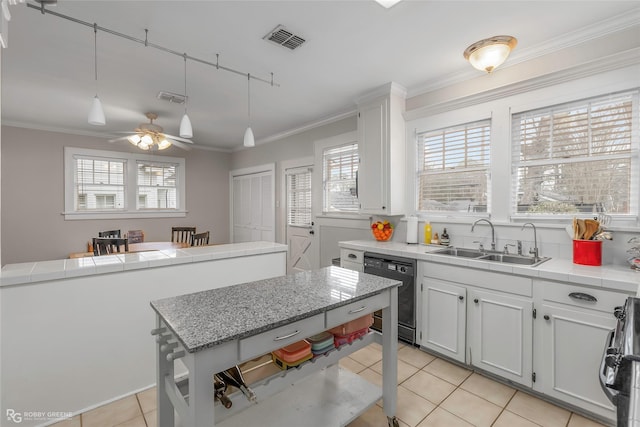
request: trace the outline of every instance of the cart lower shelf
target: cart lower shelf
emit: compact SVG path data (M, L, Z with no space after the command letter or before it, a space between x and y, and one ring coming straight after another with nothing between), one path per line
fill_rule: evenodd
M303 425L311 427L318 426L345 426L359 416L382 397L382 389L364 379L358 375L340 367L336 364L308 376L275 394L222 421L219 425L223 427L242 426L280 427L284 426Z

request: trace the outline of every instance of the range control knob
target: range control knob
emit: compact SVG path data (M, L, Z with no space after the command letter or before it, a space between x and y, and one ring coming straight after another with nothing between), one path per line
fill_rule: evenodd
M613 313L616 318L620 320L624 320L626 314L623 306L617 306L616 308L615 306Z

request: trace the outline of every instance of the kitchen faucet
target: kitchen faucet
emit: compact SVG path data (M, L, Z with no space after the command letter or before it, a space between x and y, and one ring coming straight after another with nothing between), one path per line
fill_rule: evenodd
M525 226L530 225L533 227L534 235L534 247L529 249L529 253L533 254L534 260L537 262L539 259L539 254L537 244L537 235L536 226L532 223L528 222L530 223L526 223L522 226L521 231L524 230Z
M491 250L495 251L496 247L495 242L495 238L494 225L488 219L482 218L478 220L477 220L473 223L471 228L471 232L475 231L474 230L475 225L480 222L483 221L487 223L491 226L492 235Z

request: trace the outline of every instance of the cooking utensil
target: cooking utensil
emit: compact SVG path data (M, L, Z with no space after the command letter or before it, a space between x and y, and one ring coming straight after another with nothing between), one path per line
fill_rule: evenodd
M585 232L586 228L584 220L580 219L577 219L578 232L577 235L576 240L582 240Z
M590 219L586 219L585 221L584 219L585 227L585 231L583 235L583 239L587 240L591 240L595 235L597 232L599 228L599 222L595 220Z
M598 221L600 225L605 226L609 225L611 221L611 216L606 214L601 213L599 214L598 214L596 218L593 218Z

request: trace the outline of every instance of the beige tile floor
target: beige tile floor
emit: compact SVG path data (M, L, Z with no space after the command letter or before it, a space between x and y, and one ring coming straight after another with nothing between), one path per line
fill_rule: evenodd
M398 395L397 416L401 427L489 427L602 427L601 424L566 410L417 349L400 344L398 354ZM154 388L86 412L69 420L53 425L57 427L156 427L156 392ZM374 343L341 360L340 366L358 374L375 384L381 384L381 367L382 353L380 345ZM348 427L387 427L386 417L383 412L382 402L379 402L352 423Z

